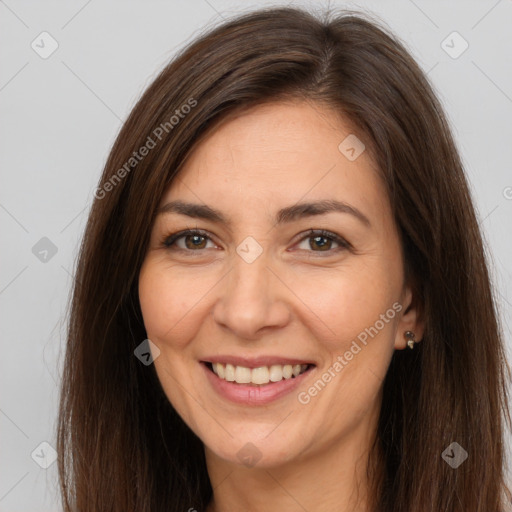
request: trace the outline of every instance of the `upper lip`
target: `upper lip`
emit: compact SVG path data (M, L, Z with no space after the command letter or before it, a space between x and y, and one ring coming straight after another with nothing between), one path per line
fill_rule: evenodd
M249 368L256 368L264 366L280 365L284 365L288 364L293 365L297 365L308 364L312 365L316 364L309 360L300 359L288 357L263 355L256 357L248 357L228 355L217 355L209 357L202 358L202 362L215 363L230 364L234 366L241 366Z

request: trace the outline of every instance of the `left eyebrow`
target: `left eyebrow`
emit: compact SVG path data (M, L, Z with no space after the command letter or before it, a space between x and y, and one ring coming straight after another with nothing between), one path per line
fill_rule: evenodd
M333 212L338 212L351 215L368 227L372 227L369 219L358 209L344 202L333 200L319 200L321 201L299 203L279 210L276 216L276 224L290 223L306 217L322 215ZM224 224L230 226L231 222L218 210L204 204L189 203L178 200L167 203L157 210L157 215L169 213L176 213L190 217L202 219Z
M292 206L280 209L276 217L276 222L279 224L290 222L302 218L311 216L322 215L327 213L336 212L344 213L352 215L368 227L372 227L368 218L360 211L356 208L344 202L333 200L320 200L322 201L299 203Z

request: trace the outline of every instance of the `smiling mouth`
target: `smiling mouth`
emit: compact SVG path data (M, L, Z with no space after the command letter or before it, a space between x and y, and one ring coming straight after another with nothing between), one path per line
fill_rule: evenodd
M262 366L257 368L251 368L229 364L204 362L208 369L217 375L221 379L231 383L258 386L262 386L281 381L293 379L312 369L316 365L310 364L299 364L293 365L289 364L281 365Z

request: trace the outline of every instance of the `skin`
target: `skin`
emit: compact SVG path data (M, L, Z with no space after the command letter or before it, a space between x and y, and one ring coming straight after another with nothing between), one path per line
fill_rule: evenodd
M208 472L215 492L208 511L227 512L234 510L261 511L332 510L368 511L368 483L365 478L369 447L375 435L382 397L383 380L394 351L406 348L405 331L413 331L419 341L424 331L404 276L400 242L385 189L366 150L352 162L337 147L353 131L335 112L317 104L297 101L262 104L224 120L196 148L161 200L161 206L175 199L214 207L232 222L228 225L174 213L159 214L152 228L151 242L139 276L139 297L148 337L161 351L154 364L164 390L174 408L204 443ZM316 367L297 390L264 406L234 404L215 393L198 362L213 354L286 356L315 362ZM364 346L307 404L299 403L297 392L306 391L348 350L359 334L377 322L396 302L402 307ZM327 199L344 201L368 218L370 226L349 213L331 212L277 225L274 218L279 209L301 202ZM250 235L262 247L263 253L249 264L235 250ZM182 238L169 248L162 243L170 234L195 227L208 232L209 239ZM244 466L237 453L249 442L256 446L259 459L253 467ZM306 231L321 228L337 234L351 244L347 250L332 239L316 239Z

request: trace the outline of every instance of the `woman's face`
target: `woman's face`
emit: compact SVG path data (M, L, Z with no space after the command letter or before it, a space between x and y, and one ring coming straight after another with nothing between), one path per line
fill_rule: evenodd
M206 445L208 455L238 464L272 467L290 461L305 460L348 443L368 444L376 430L383 381L394 350L405 348L404 330L416 331L416 339L421 337L409 290L405 285L401 249L385 189L361 143L333 112L318 105L299 102L260 105L222 122L194 151L162 199L139 280L139 295L147 336L161 351L154 363L164 391L177 412Z

